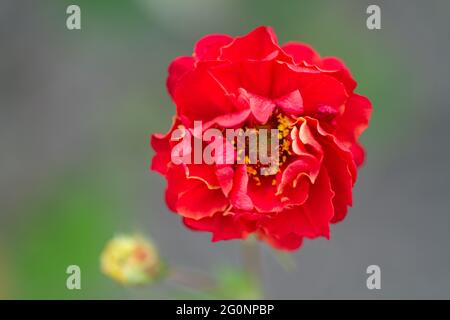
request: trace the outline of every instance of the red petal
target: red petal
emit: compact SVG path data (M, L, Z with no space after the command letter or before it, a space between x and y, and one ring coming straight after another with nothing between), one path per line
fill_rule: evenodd
M293 251L299 249L303 242L303 237L299 237L298 235L291 233L286 235L282 237L275 237L275 236L268 234L263 233L265 232L261 232L258 234L260 239L265 241L273 247L278 250Z
M232 202L233 207L243 210L249 211L253 209L253 203L247 192L248 184L248 177L246 169L246 165L237 165L235 171L233 182L233 187L231 191L230 198L231 204Z
M167 88L169 93L172 97L176 86L180 80L183 76L194 68L194 58L186 56L182 56L173 60L169 66L168 71L169 74L166 83Z
M363 147L358 143L357 142L353 144L352 144L350 148L351 153L352 152L354 159L355 163L357 166L361 166L364 162L365 158L365 151Z
M288 65L284 63L275 63L273 70L272 96L278 97L286 95L298 89L303 99L303 104L305 113L310 114L316 113L318 108L323 105L331 106L337 110L344 104L348 97L344 85L339 81L330 75L324 73L305 71L302 69L298 70L294 67Z
M340 152L335 149L333 152L329 150L325 153L330 156L326 156L324 161L327 169L330 173L330 177L332 188L335 193L335 197L333 198L333 202L335 214L332 220L333 223L338 222L345 218L348 208L352 203L352 188L353 184L352 180L352 176L348 167L353 165L352 160L349 164L349 159L344 158Z
M179 124L179 120L174 118L171 129L165 134L158 133L151 135L150 144L154 151L155 149L155 154L152 160L150 169L164 175L167 173L167 167L171 160L170 136L172 132Z
M229 44L233 39L231 36L223 34L210 34L212 35L207 35L200 39L196 44L194 50L194 57L200 60L213 60L217 59L220 54L220 51L222 47Z
M241 127L244 122L246 121L249 116L251 112L250 108L245 110L239 111L219 116L203 125L203 129L205 130L215 125L218 125L219 127L226 128L234 128Z
M167 166L171 159L169 146L167 146L167 150L156 152L152 159L150 169L159 173L162 175L165 175L167 171ZM156 140L155 135L152 135L151 140L153 146L153 141Z
M294 206L303 205L307 201L309 194L311 181L306 177L302 175L298 177L298 181L295 186L290 185L284 188L282 197L282 201L285 207L290 207Z
M168 205L171 210L183 216L195 219L197 219L210 216L219 211L223 211L230 205L220 188L209 189L207 184L203 180L188 178L187 173L188 171L184 165L171 165L167 173L167 179L166 200ZM204 199L208 199L208 201L204 201Z
M353 92L357 84L353 78L349 70L341 60L335 57L327 57L322 59L321 64L321 69L333 72L332 75L339 80L344 84L346 88L348 93Z
M209 121L219 116L231 113L234 108L225 90L221 85L210 73L207 65L199 65L196 69L184 76L182 81L179 82L174 93L174 98L179 114L192 121Z
M332 147L336 154L340 156L340 158L344 159L347 164L349 174L352 178L352 182L353 184L356 180L357 173L355 164L354 163L352 155L348 148L340 141L335 137L337 136L332 135L323 129L322 128L318 120L309 117L305 117L308 123L310 123L321 136L325 138L322 143L323 147L324 143Z
M348 208L352 203L352 189L353 185L356 180L357 173L355 164L352 153L339 142L336 137L329 134L322 130L317 120L312 119L308 119L309 122L316 126L318 133L324 137L322 144L324 151L324 164L330 174L331 186L335 193L335 197L333 199L335 214L331 222L335 223L341 221L345 216Z
M349 145L354 157L355 161L358 166L361 165L364 159L364 149L356 141L366 128L367 128L372 109L372 106L369 100L365 97L354 93L347 101L344 112L341 116L336 119L337 123L336 126L336 135L339 140L344 142L344 144Z
M268 120L276 106L274 102L267 98L256 95L251 93L247 93L245 90L241 89L241 95L247 99L250 109L253 115L257 121L261 124L265 124Z
M233 168L229 165L221 165L216 167L216 175L223 192L228 197L230 192L231 192L233 184L234 172Z
M282 194L285 188L290 185L295 188L296 185L300 176L303 175L309 178L313 184L318 175L320 168L321 163L318 159L311 155L307 154L304 154L300 156L286 167L283 172L281 181L278 186L277 194Z
M263 182L259 185L258 185L253 181L250 182L248 186L248 193L254 205L255 209L259 212L277 212L282 210L284 206L282 203L280 198L276 196L277 188L263 178Z
M273 66L275 62L272 60L261 61L259 60L255 61L245 61L216 65L210 69L211 74L217 79L228 92L232 93L239 94L239 89L243 88L247 91L262 97L270 98L271 96L273 72Z
M267 219L262 222L262 226L266 233L273 235L279 238L285 237L290 234L295 234L300 237L304 237L313 238L321 236L329 238L329 225L330 221L333 216L333 206L332 199L334 194L331 188L330 180L326 170L321 170L316 182L310 186L310 190L308 199L304 205L290 209L286 209Z
M348 136L354 140L358 138L363 132L367 128L369 120L371 115L372 107L371 103L366 97L356 94L351 95L346 104L344 112L341 117L337 119L338 123L337 128L337 135L341 137Z
M195 220L186 218L183 219L184 224L191 229L198 231L208 231L213 233L212 241L228 240L235 239L242 239L246 237L251 232L255 230L254 223L240 219L231 212L227 212L226 216L220 213L218 213L211 217L205 218L199 220Z
M320 57L318 53L310 46L306 44L302 43L294 42L289 42L282 46L283 51L293 57L294 61L298 64L305 60L309 64L316 65L320 63Z
M297 233L311 238L322 236L329 239L329 225L334 213L333 201L332 200L335 194L332 190L331 185L330 178L327 170L322 169L316 181L310 188L310 193L307 201L303 207L303 215L302 213L303 222L299 223L298 227L300 227L294 231Z
M181 194L180 193L176 205L176 211L181 215L188 218L199 219L212 216L215 212L222 212L229 206L229 202L220 189L211 190L207 188L203 182L193 181L188 190Z
M291 58L284 53L278 45L275 34L271 28L263 26L257 28L245 36L235 38L229 45L222 48L222 52L219 59L234 61L251 60L261 60L275 58L290 62Z
M322 147L312 133L305 118L301 118L298 120L300 123L300 128L295 127L291 130L292 148L293 152L298 155L310 154L314 155L317 159L321 160L323 156L323 151Z
M209 189L214 189L219 187L220 185L216 175L215 167L210 165L200 164L188 164L186 166L188 170L188 179L196 179L203 182Z
M183 166L179 165L172 165L168 168L166 177L167 181L167 187L165 193L165 199L168 206L171 211L177 212L176 203L178 199L180 193L184 191L189 188L189 182L186 178L186 174Z
M282 97L278 98L274 101L286 114L298 115L304 112L303 104L303 99L301 95L299 90L296 90Z

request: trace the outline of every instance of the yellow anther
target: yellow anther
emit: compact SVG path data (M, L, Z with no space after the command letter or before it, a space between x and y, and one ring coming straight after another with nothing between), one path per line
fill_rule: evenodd
M247 169L247 173L252 174L250 175L255 175L257 174L257 170L252 167L248 166Z

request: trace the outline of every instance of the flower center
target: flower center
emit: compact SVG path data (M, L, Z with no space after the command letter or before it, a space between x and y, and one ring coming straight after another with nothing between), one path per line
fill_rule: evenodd
M281 170L281 168L287 160L291 153L290 149L291 143L289 136L292 121L289 118L281 113L277 113L264 125L258 125L253 128L258 132L262 129L268 129L266 130L276 129L278 130L276 138L278 140L276 144L277 148L277 154L272 156L272 147L266 148L268 156L275 160L268 165L262 163L258 160L256 163L252 163L248 154L245 155L245 162L247 166L247 174L255 181L257 186L261 186L262 179L266 179L270 176L272 176L271 184L276 186L276 180L274 176ZM258 135L259 139L264 139L267 141L260 141L256 148L261 147L261 142L266 144L266 146L272 146L273 135L269 134L264 137L264 135ZM259 153L260 150L255 150Z

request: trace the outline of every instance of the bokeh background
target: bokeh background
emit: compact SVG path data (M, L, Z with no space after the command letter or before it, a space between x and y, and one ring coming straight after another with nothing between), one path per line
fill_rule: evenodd
M369 155L354 190L354 205L345 221L332 227L332 238L306 241L302 249L291 255L281 255L262 245L264 297L294 299L325 298L389 299L396 298L450 298L450 291L449 128L450 2L443 0L349 1L173 0L95 1L2 0L0 4L0 298L61 299L241 297L239 292L247 290L245 280L239 273L241 262L241 243L236 241L211 243L209 234L186 231L176 216L167 211L163 198L165 180L148 169L153 152L149 146L149 135L154 132L165 132L169 127L174 107L166 93L165 82L169 62L178 55L190 55L195 40L207 33L245 34L260 24L273 26L280 42L295 40L311 43L322 55L337 55L347 63L359 84L357 91L371 98L374 107L371 125L362 138ZM221 294L202 293L162 282L138 288L124 288L100 273L99 255L107 240L116 234L139 232L152 238L168 264L211 274L225 283ZM82 31L66 30L66 7L70 4L79 4L82 12ZM382 30L373 31L366 29L366 9L369 4L379 4L382 11ZM82 271L82 290L66 290L66 266L78 264ZM382 290L366 289L366 267L372 264L381 266Z

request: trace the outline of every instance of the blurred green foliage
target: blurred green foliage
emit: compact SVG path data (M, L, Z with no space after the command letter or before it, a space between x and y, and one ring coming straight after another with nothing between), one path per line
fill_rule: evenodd
M100 273L99 266L99 255L106 241L120 228L124 228L125 222L120 220L117 211L120 206L113 201L114 197L108 196L107 187L99 185L96 181L75 175L66 177L57 183L48 194L28 204L23 210L28 210L33 212L26 223L21 224L10 243L14 244L11 250L13 256L17 283L18 297L30 299L43 298L63 299L68 298L100 298L111 297L110 285ZM73 264L80 266L82 273L82 290L67 290L66 285L66 280L68 276L65 272L68 266Z

